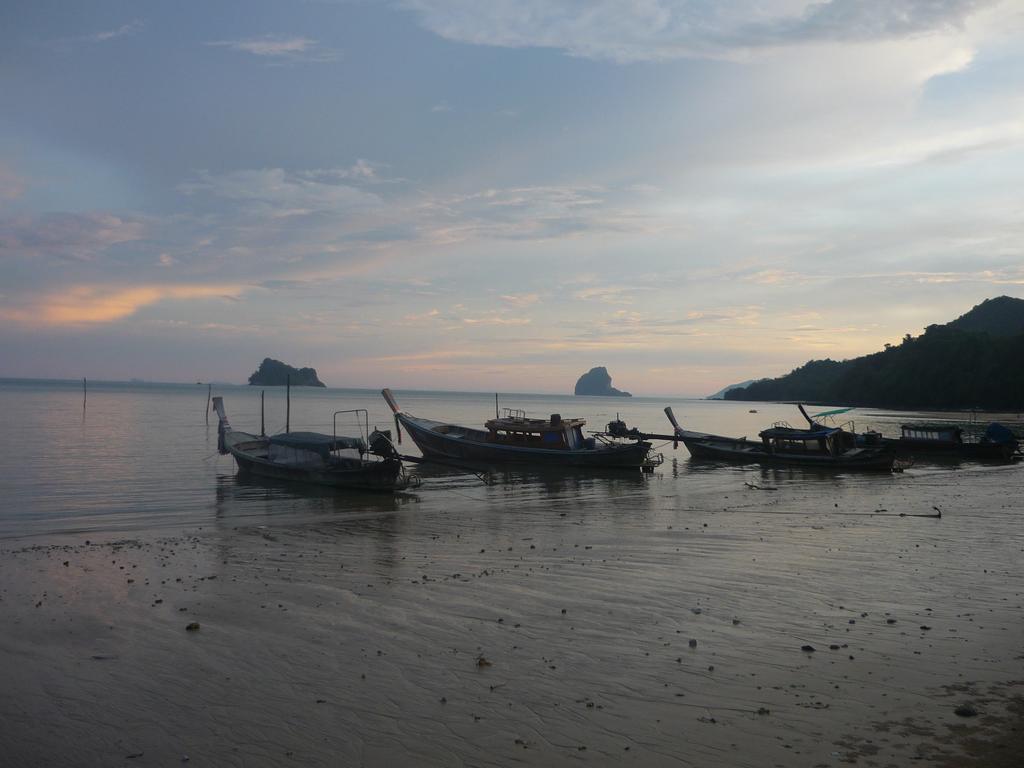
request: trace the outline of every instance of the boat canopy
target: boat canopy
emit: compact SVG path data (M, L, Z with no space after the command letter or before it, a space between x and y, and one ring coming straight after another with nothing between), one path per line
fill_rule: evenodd
M825 439L837 432L842 431L837 428L825 428L810 430L795 429L790 427L772 427L759 433L760 438L767 439L806 440L818 440Z
M345 449L352 449L366 452L366 443L360 438L341 436L335 436L312 432L291 432L270 437L269 441L272 446L279 446L316 453L326 460L330 455L331 451Z
M837 415L845 413L854 409L851 407L844 407L814 414L811 418L815 419L825 417Z
M503 431L511 433L531 433L536 434L553 433L564 433L566 429L581 428L587 423L584 419L563 419L557 414L553 414L550 420L521 418L497 418L488 420L485 424L485 428L491 431Z
M962 429L954 424L925 424L907 424L901 425L901 433L903 438L908 439L939 440L958 442L962 440Z

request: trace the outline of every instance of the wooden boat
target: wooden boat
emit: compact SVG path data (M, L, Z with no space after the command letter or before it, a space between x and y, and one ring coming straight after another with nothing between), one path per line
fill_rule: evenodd
M665 412L674 428L676 438L685 444L693 458L743 463L790 464L852 470L891 470L895 459L895 451L884 446L859 446L853 433L837 428L815 424L807 429L795 428L785 424L777 424L759 433L760 441L684 430L676 420L671 407L666 407Z
M894 447L897 452L902 454L925 453L940 453L960 455L980 460L1010 461L1019 450L1020 446L1018 438L1012 431L1003 425L995 422L989 424L980 439L966 436L960 426L949 424L901 424L901 435L899 439L890 439L886 441Z
M389 388L381 392L394 413L398 430L405 429L427 459L474 464L498 465L508 463L532 464L540 466L565 466L632 469L652 467L660 462L660 457L650 456L651 444L640 439L624 441L614 440L604 433L596 433L591 437L585 437L582 430L585 419L565 419L554 413L548 420L527 418L523 411L505 409L505 415L487 421L482 430L413 416L401 410Z
M312 432L289 432L271 436L255 435L234 430L227 419L222 397L213 397L213 407L218 415L218 449L221 454L231 453L241 471L264 477L349 489L379 491L394 491L408 487L410 479L403 469L402 461L387 431L369 431L366 410L338 411L334 413L335 433L330 435ZM344 414L363 416L365 438L336 435L337 417Z

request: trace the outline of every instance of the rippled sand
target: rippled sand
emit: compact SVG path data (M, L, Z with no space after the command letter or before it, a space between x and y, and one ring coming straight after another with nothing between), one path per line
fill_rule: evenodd
M677 477L670 463L653 477L542 477L509 473L486 486L466 474L428 477L419 493L354 506L325 496L246 485L225 475L217 492L229 500L212 525L173 535L161 529L117 541L101 533L5 540L0 549L0 655L3 661L0 746L5 765L203 765L651 765L722 766L939 765L1010 734L1008 708L1020 694L1024 642L1021 517L1024 467L919 467L903 475L821 477L794 471L690 467ZM979 715L961 718L953 710L969 702Z

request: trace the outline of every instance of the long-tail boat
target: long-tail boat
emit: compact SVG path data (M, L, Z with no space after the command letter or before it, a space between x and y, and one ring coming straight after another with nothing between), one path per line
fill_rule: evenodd
M896 453L886 445L873 446L858 445L855 434L836 427L829 427L813 422L808 429L796 428L780 423L759 432L760 441L684 430L678 423L670 406L664 410L674 428L676 439L684 443L693 458L744 463L787 464L856 470L892 470Z
M356 490L393 491L408 487L411 478L404 471L401 458L386 431L369 431L368 416L364 409L334 412L335 432L331 435L313 432L288 432L270 436L250 434L232 429L221 397L213 397L213 407L218 415L218 449L221 454L231 454L241 471L264 477ZM345 414L362 415L365 425L359 438L337 435L338 416Z
M616 440L604 433L595 433L589 437L583 434L584 419L564 419L558 414L553 414L547 419L528 418L522 410L506 409L504 415L486 421L483 430L414 416L402 410L389 389L383 389L382 394L393 412L398 430L404 429L427 459L474 464L498 465L508 463L531 464L541 466L568 466L598 468L644 469L660 462L660 457L650 456L651 444L641 439Z
M1001 424L994 422L989 424L981 437L965 435L962 427L952 424L926 424L922 423L901 425L901 438L887 440L900 454L929 453L941 453L965 456L969 458L982 460L1011 461L1019 451L1020 443L1013 431Z

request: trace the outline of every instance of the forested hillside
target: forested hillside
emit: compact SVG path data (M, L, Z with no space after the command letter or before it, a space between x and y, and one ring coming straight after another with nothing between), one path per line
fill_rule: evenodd
M908 334L899 345L887 345L883 351L846 361L814 360L777 379L762 379L745 388L730 390L724 397L729 400L785 400L896 408L980 408L996 410L1024 410L1024 300L1004 296L988 300L949 324L929 326L921 336L914 338Z

